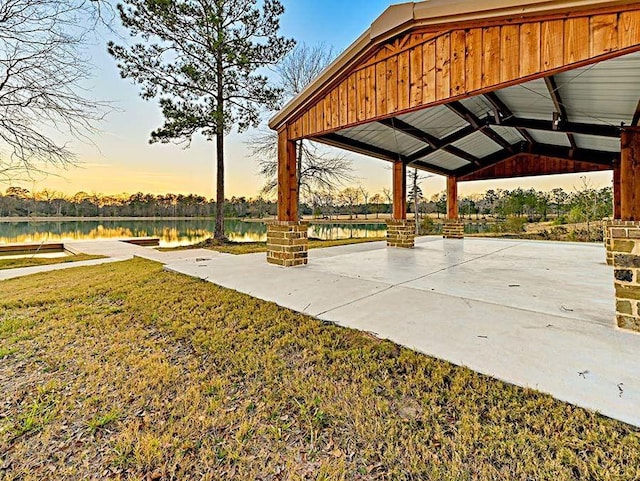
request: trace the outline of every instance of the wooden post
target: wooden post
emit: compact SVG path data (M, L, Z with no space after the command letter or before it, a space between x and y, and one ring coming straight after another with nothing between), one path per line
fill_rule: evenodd
M406 199L406 165L401 161L393 163L393 220L404 220L407 218Z
M628 127L623 130L621 137L621 156L619 180L620 184L620 219L626 221L640 221L640 127Z
M278 221L298 222L298 195L297 172L296 143L288 138L287 127L278 132Z
M447 179L447 220L456 220L459 218L458 211L457 185L457 181L456 177L450 176Z
M406 198L407 194L406 177L406 164L401 161L396 161L393 165L393 212L392 219L387 219L387 246L397 248L414 248L415 224L413 221L407 221L407 205Z
M613 164L613 219L621 219L621 211L620 172L620 161L616 160Z

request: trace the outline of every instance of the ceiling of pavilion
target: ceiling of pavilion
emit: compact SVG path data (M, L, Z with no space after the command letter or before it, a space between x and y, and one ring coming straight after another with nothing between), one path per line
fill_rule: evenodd
M338 131L314 139L342 148L389 160L401 160L414 167L444 175L464 176L522 153L536 154L609 166L620 157L620 130L622 126L637 125L640 118L640 53L635 53L485 94Z

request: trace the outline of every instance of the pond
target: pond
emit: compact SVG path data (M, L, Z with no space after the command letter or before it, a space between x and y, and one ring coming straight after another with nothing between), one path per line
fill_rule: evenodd
M154 237L159 238L161 247L173 247L198 243L212 236L215 222L211 219L173 220L169 219L155 220L108 220L103 220L26 222L28 221L8 222L0 222L0 244L24 243L59 242L78 240L93 240L117 238ZM381 237L386 236L386 225L373 223L367 224L334 223L330 224L312 224L309 229L309 237L326 240ZM228 219L225 223L225 231L230 240L238 242L266 242L266 224L259 222L247 222Z
M496 227L498 223L492 222L494 223L476 222L471 222L469 223L465 223L465 234L484 234L492 232L495 232Z

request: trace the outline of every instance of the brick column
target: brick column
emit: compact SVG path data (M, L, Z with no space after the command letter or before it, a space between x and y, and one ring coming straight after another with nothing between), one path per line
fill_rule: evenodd
M284 221L275 221L267 224L267 259L268 263L285 267L292 267L306 265L308 261L308 228L309 224L306 222Z
M443 224L443 237L446 239L464 239L464 222L458 219L455 220L445 220Z
M616 297L616 321L619 328L640 332L640 228L629 226L625 227L618 226L610 228L611 238L611 249L613 260Z
M616 321L619 328L640 332L640 173L640 127L631 127L623 129L621 137L621 158L619 170L619 174L614 171L614 184L619 184L619 197L614 191L614 207L618 210L618 197L619 199L619 213L621 220L614 220L611 225L606 227L609 232L608 247L608 257L613 257L614 277L614 282L616 294Z
M447 178L447 218L444 222L443 227L443 237L446 239L464 239L464 224L462 220L460 220L458 212L458 192L457 178L451 176Z
M389 219L387 222L387 246L390 247L409 248L413 248L415 243L415 221Z
M629 227L633 227L640 228L640 222L636 221L623 221L619 219L603 219L603 235L604 243L606 251L606 260L608 265L613 266L613 240L611 234L611 229L617 227L622 228Z

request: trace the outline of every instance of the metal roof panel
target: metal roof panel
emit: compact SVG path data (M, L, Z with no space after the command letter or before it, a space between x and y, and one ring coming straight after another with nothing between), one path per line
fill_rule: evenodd
M555 76L561 99L567 110L568 121L596 124L606 124L619 126L623 122L628 125L631 123L640 95L640 53L635 53L598 63L590 66L559 74Z
M512 127L498 126L492 126L491 129L503 138L512 145L515 145L525 140L525 138L519 133L517 129Z
M430 164L434 166L443 168L447 170L452 170L452 171L470 164L470 163L445 151L440 150L436 152L420 159L419 160L425 163Z
M483 158L502 150L501 146L496 143L485 135L480 132L476 132L453 144L456 147L466 152L479 158Z
M494 113L493 106L486 100L484 96L480 95L461 100L460 103L463 105L477 117L480 119L484 119L487 115L491 115L493 117Z
M398 118L410 124L415 127L436 137L442 138L468 125L468 123L443 105L421 110L399 116Z
M371 123L339 131L338 135L370 145L406 156L410 155L425 147L426 144L410 136L378 123Z
M503 101L516 117L540 120L552 120L552 114L555 110L555 108L544 80L540 79L494 92Z
M598 150L608 152L620 152L621 148L621 144L620 139L579 134L575 134L574 137L579 148L593 150Z
M566 147L572 147L567 136L566 133L556 132L551 132L535 130L529 130L529 132L535 141L544 144Z

